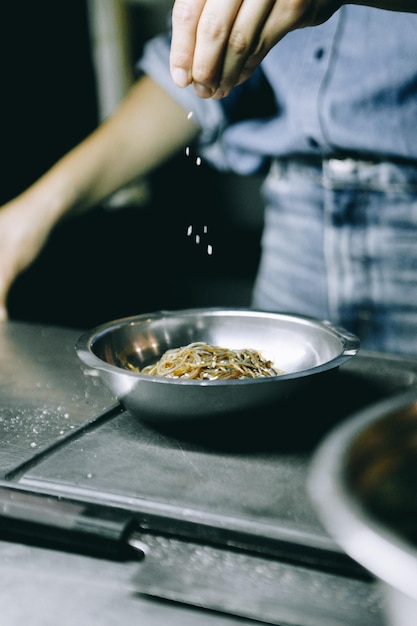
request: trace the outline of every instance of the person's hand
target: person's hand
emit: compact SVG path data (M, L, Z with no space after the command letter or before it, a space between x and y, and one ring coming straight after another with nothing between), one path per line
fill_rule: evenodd
M171 74L174 81L179 87L185 87L193 83L196 93L203 98L213 97L219 99L229 94L233 87L247 79L254 71L272 47L282 39L286 34L295 29L319 24L327 20L343 3L339 0L175 0L173 7L172 17Z
M11 285L20 273L29 266L39 253L43 246L49 233L49 226L37 219L29 204L22 198L17 198L0 208L0 322L8 320L7 298Z

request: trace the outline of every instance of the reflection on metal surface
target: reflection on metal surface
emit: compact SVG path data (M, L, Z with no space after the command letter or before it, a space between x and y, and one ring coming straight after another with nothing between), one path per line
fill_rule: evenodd
M351 416L349 420L335 428L324 440L316 452L312 464L310 480L310 491L320 517L328 530L342 548L354 559L380 580L386 600L387 613L391 616L388 623L394 626L410 626L417 623L417 531L416 483L417 467L416 445L417 437L417 387L375 404Z
M285 563L240 552L220 549L205 545L179 541L171 538L142 535L142 539L147 546L144 559L139 566L135 581L135 589L144 594L249 618L275 625L316 626L381 626L381 593L372 581L367 583Z
M74 344L79 334L76 330L13 322L8 322L0 325L0 476L4 476L17 466L35 457L45 449L71 435L115 403L114 399L97 378L84 376L74 353Z
M324 432L358 409L416 384L417 360L363 353L342 366L332 385L332 396L339 400L331 403L325 393L303 394L295 401L248 419L241 414L228 418L200 420L150 425L116 404L91 370L83 371L74 350L78 331L9 323L0 328L0 436L0 469L5 483L20 489L95 505L102 510L112 507L120 512L123 527L124 514L140 521L139 541L145 556L135 591L243 615L256 617L260 604L264 618L299 625L366 626L379 616L378 591L367 581L349 570L340 575L340 557L347 558L319 522L306 494L305 479L311 454ZM181 575L174 576L179 562L184 566ZM236 597L226 591L237 588Z

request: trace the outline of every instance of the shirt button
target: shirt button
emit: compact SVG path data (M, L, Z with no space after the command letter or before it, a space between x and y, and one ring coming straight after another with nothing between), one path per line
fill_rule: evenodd
M312 137L308 137L307 139L308 143L312 148L317 149L319 146L319 142L315 139Z

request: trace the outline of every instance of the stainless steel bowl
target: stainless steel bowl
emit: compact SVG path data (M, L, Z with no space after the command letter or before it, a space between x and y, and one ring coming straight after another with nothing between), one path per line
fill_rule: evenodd
M174 311L163 311L121 319L104 324L82 335L76 345L77 354L87 367L98 371L103 381L123 405L142 418L163 419L172 418L177 419L210 416L255 409L272 404L296 392L300 393L302 388L318 376L333 371L356 354L359 348L359 338L328 322L300 316L257 311L242 308L234 309L209 308ZM151 376L130 371L128 364L140 368L159 359L167 349L181 347L197 340L231 349L250 348L258 350L285 374L277 376L252 379L201 381Z
M372 406L358 413L335 429L325 438L317 450L311 464L309 480L309 491L318 513L329 533L350 556L375 576L382 588L382 596L385 600L386 623L395 626L415 626L417 622L417 390L413 389Z

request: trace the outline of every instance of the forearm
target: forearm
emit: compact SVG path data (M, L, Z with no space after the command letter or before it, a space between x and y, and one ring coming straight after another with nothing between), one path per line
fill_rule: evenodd
M94 206L133 179L145 174L194 138L198 131L193 121L188 119L187 113L149 78L144 78L137 83L115 113L85 140L60 160L36 182L25 191L2 207L0 211L0 321L7 319L6 301L9 288L19 273L29 266L39 253L57 222L68 214Z
M149 78L145 77L136 83L117 111L85 140L60 160L24 194L32 207L38 207L46 220L56 221L66 214L93 206L135 178L144 175L196 136L197 129L193 122L188 119L186 112Z

